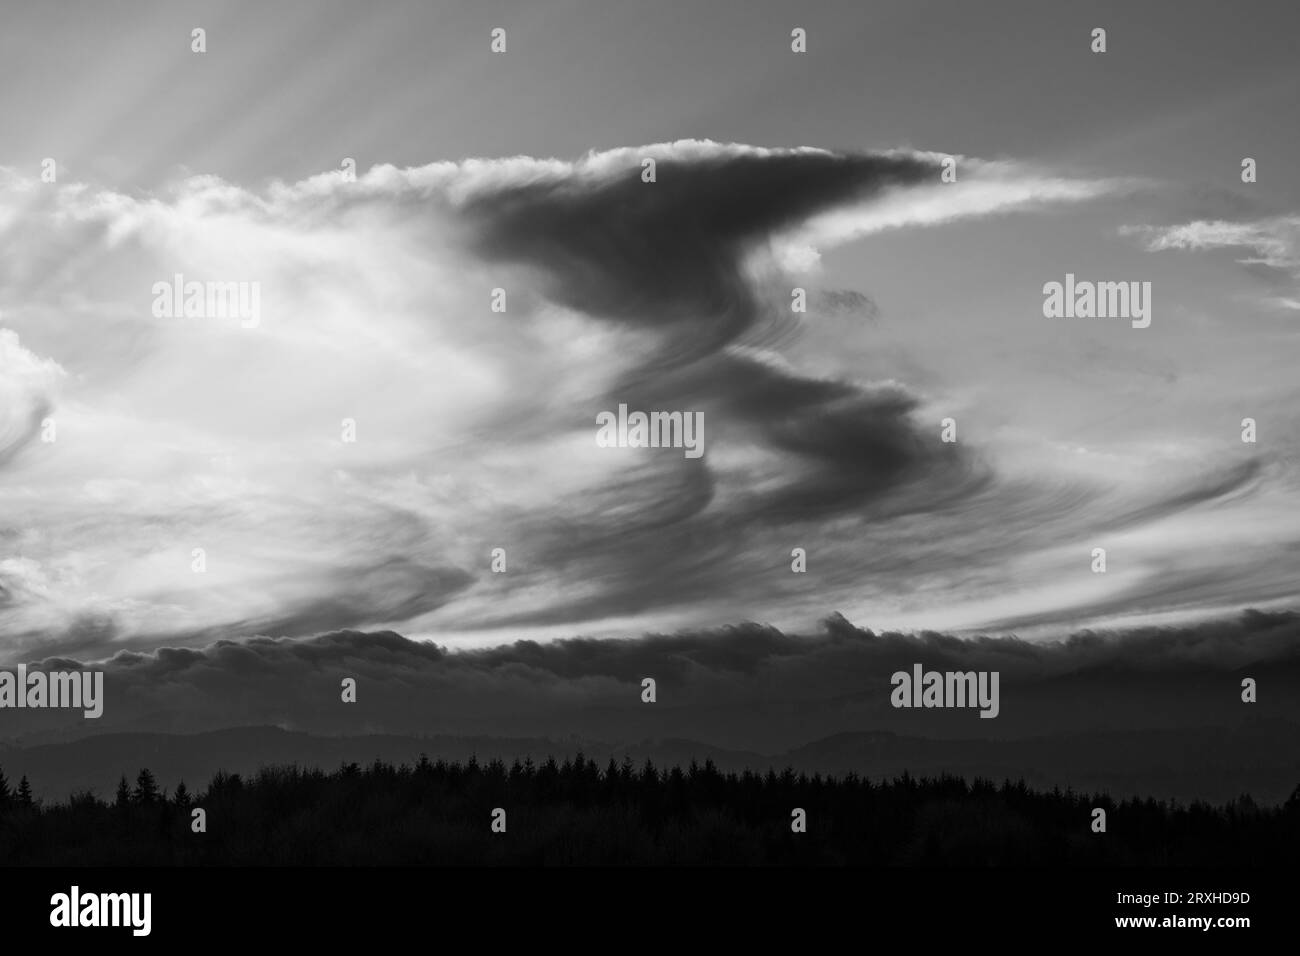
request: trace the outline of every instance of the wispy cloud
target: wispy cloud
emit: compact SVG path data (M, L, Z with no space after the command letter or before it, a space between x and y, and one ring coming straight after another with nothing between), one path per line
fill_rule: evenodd
M1300 310L1300 290L1294 285L1300 278L1300 215L1281 215L1246 221L1198 220L1171 226L1130 226L1121 228L1121 234L1141 236L1145 241L1147 250L1155 252L1171 250L1188 251L1238 250L1244 252L1236 261L1256 274L1263 271L1275 286L1279 281L1293 290L1290 294L1278 294L1274 291L1254 298L1268 306L1285 310Z
M12 652L76 653L257 634L304 635L343 625L471 635L587 626L635 631L693 621L808 618L842 597L864 614L901 595L950 622L1013 619L1050 603L1075 616L1145 591L1161 556L1151 540L1109 584L1063 585L1096 528L1127 514L1151 523L1255 488L1235 460L1123 487L1083 473L1009 476L977 444L943 445L924 393L893 377L821 373L790 359L786 345L801 332L789 295L822 249L866 235L1088 201L1125 186L961 157L958 184L942 182L940 154L907 152L849 154L686 141L556 160L523 157L372 169L351 183L334 173L254 191L210 177L190 178L155 196L0 178L0 355L7 398L0 419L0 621ZM595 446L595 414L618 405L703 413L709 440L704 459ZM258 281L262 291L262 324L155 317L152 287L177 275L203 281ZM1230 574L1210 597L1223 606L1270 597ZM808 578L789 573L794 546L814 550ZM58 441L33 442L33 421L53 417ZM1006 605L1006 574L1039 593ZM492 574L490 552L505 547L509 571ZM642 159L657 159L656 182L642 182ZM357 443L341 440L342 420L356 422ZM496 288L507 292L506 312L489 307ZM204 574L193 572L195 548L207 553Z
M1300 275L1300 216L1277 216L1249 222L1209 221L1202 220L1166 227L1131 227L1125 231L1145 236L1150 251L1242 248L1250 250L1252 254L1239 260L1242 264L1262 265Z

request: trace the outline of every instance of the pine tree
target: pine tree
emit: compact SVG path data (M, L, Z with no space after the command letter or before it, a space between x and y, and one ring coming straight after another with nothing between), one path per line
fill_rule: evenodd
M17 794L17 800L19 805L25 807L30 807L34 804L30 785L25 775L21 778Z
M0 810L6 807L12 802L12 795L8 781L1 768L0 771Z
M1300 813L1300 785L1297 785L1284 805L1284 810L1289 813ZM0 781L4 780L1 774L0 776ZM4 793L0 788L0 796Z
M136 787L132 795L134 802L141 805L155 803L158 798L158 790L154 776L147 768L142 768L138 774Z
M177 786L173 799L177 807L186 808L191 804L191 796L183 780Z
M116 792L115 799L115 807L123 808L129 805L131 797L131 793L124 773L120 779Z

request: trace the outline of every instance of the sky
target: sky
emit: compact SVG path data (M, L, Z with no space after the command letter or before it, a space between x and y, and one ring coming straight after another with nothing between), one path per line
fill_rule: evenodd
M1085 628L1182 626L1293 606L1300 553L1295 351L1300 342L1300 190L1289 170L1297 152L1294 6L1209 4L692 4L290 4L68 3L15 12L0 37L0 646L4 660L79 658L360 629L464 648L765 624L802 633L835 612L859 628L1058 638ZM1152 323L1043 316L1044 285L1066 277L1151 283ZM598 447L596 416L621 405L703 414L705 451ZM154 286L174 277L259 285L259 322L155 315ZM807 29L807 53L790 51L792 28ZM1090 51L1092 28L1107 29L1107 52ZM207 52L190 52L193 27L206 29ZM507 30L506 52L490 52L492 28ZM807 313L791 312L793 288L807 290ZM1242 158L1257 160L1257 182L1241 181ZM807 573L791 572L793 548L807 551ZM941 441L943 419L956 421L956 443Z

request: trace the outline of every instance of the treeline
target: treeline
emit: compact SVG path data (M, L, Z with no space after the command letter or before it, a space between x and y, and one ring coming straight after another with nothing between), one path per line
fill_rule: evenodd
M183 782L169 795L144 768L132 787L123 776L110 803L87 791L48 806L33 798L25 777L14 789L0 772L0 865L389 865L848 864L909 866L1292 865L1300 848L1300 786L1283 807L1257 807L1248 795L1218 807L1031 790L1021 783L902 777L877 784L861 777L719 771L710 763L668 769L611 762L604 769L580 755L562 762L436 762L423 755L414 765L348 764L333 772L289 766L265 768L249 778L218 772L202 792L191 794ZM1106 832L1094 832L1094 808L1106 810ZM806 832L795 832L796 808L804 812ZM207 831L194 832L200 817Z

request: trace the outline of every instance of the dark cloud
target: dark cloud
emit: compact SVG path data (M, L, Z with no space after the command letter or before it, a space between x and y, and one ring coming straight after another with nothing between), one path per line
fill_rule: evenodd
M816 312L833 315L856 315L868 320L875 320L879 315L879 307L873 298L861 292L850 289L828 289L819 291L815 302Z
M988 479L960 448L941 445L936 430L919 431L914 419L919 401L899 384L875 387L845 380L815 378L728 347L774 342L794 326L787 287L775 280L759 281L746 266L749 255L779 232L831 208L938 177L935 161L916 156L718 148L659 156L655 183L644 183L635 151L628 151L625 166L505 184L480 192L458 210L472 228L473 246L486 260L529 267L548 297L599 320L654 331L660 344L637 356L635 366L577 417L585 424L601 409L673 409L704 413L706 454L700 461L659 456L587 495L581 510L510 515L510 523L530 554L506 586L532 588L551 575L589 585L557 596L548 607L490 613L457 624L466 628L577 622L720 599L745 607L769 585L740 569L771 548L760 539L769 529L847 514L884 516L969 493ZM720 473L709 460L708 448L755 447L765 455L751 473ZM874 306L861 292L828 292L831 308L862 311Z
M583 737L612 741L677 736L716 745L771 752L842 732L883 730L923 736L1008 738L1083 730L1231 726L1257 718L1300 719L1300 613L1249 611L1234 619L1176 628L1151 627L1121 632L1084 631L1057 642L1033 643L1009 637L966 639L938 633L874 633L833 614L815 634L792 634L754 623L700 632L656 634L625 640L522 641L485 650L453 652L391 633L337 632L306 640L258 638L243 642L220 641L201 650L164 648L152 653L122 652L107 663L105 716L94 722L52 711L5 711L7 732L32 739L138 729L192 731L258 724L335 734L386 733ZM1001 716L980 720L974 711L892 709L890 675L918 663L936 670L997 670L1000 674ZM340 681L347 676L358 680L358 703L340 702ZM1259 703L1240 702L1241 677L1258 680ZM640 681L647 676L658 681L658 703L642 704ZM39 662L45 670L81 666L60 657Z
M623 173L599 181L525 182L477 198L465 209L477 230L477 246L487 258L526 264L543 270L551 297L597 318L654 326L688 322L694 340L717 347L746 331L762 311L752 284L741 268L745 257L757 243L820 212L851 201L868 198L889 187L919 183L939 175L935 161L906 155L841 155L818 151L774 152L743 151L685 158L659 157L656 183L642 182L640 162L631 162Z
M917 400L899 385L872 387L836 380L808 378L743 354L724 353L699 361L639 391L620 396L640 408L684 407L704 411L707 442L764 449L765 460L749 472L720 474L713 466L674 455L653 457L585 496L581 508L558 515L518 515L515 527L530 544L528 561L514 565L512 586L527 589L547 580L583 581L584 588L562 590L546 608L483 614L459 625L468 629L570 623L721 600L734 601L737 619L773 595L774 583L765 571L779 566L787 572L790 549L798 541L817 541L829 563L834 538L817 527L824 520L850 514L854 521L878 522L915 512L941 514L958 501L967 501L991 486L992 472L975 458L940 440L937 428L924 433L913 423ZM845 577L871 566L877 557L859 547L833 551Z

